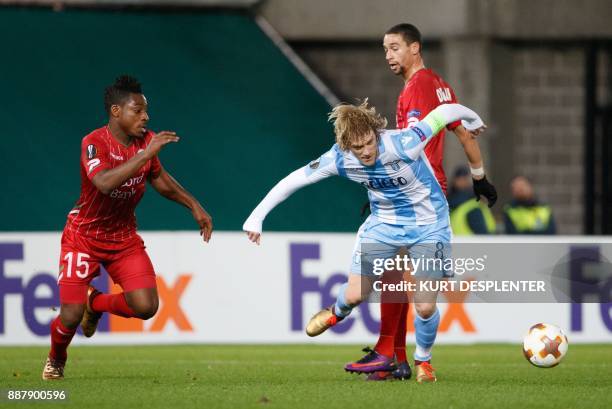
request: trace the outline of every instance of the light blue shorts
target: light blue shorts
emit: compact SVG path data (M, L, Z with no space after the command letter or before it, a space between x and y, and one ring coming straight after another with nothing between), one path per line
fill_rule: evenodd
M402 248L411 260L417 277L425 277L436 279L453 276L451 259L451 240L452 234L448 219L441 220L434 224L410 227L385 223L381 221L374 216L370 216L362 225L358 231L352 257L350 272L353 274L379 276L385 259L395 258Z

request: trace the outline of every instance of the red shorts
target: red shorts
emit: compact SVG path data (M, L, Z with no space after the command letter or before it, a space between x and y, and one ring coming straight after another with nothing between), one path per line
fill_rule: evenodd
M60 296L60 302L64 304L75 303L84 305L87 301L87 292L89 284L100 272L100 265L103 265L108 272L114 283L120 285L125 292L146 288L156 288L156 283L154 269L141 238L137 235L121 248L112 250L102 248L93 240L65 231L62 236L59 275L58 281Z

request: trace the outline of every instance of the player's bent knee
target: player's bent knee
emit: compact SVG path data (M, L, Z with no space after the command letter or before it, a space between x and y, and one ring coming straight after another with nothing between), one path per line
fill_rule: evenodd
M436 310L436 304L434 303L417 303L416 302L415 307L416 312L421 318L426 319L430 318L435 312Z
M142 318L143 320L147 320L153 317L154 317L157 312L158 308L158 305L156 304L154 305L148 306L142 313Z
M77 327L80 323L84 313L85 309L85 304L62 304L60 308L60 318L63 324L68 328L73 329Z
M139 289L126 293L126 301L133 312L135 317L143 320L147 320L153 317L157 312L159 304L159 300L155 289Z
M156 313L158 309L158 300L153 300L149 301L136 303L132 308L137 318L144 320L147 320L153 317Z

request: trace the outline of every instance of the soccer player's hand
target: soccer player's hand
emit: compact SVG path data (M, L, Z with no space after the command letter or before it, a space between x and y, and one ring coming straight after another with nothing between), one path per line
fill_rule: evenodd
M247 219L243 225L242 230L245 231L250 241L258 245L260 244L263 219L259 218L254 211Z
M200 235L202 236L204 241L208 243L211 237L213 229L213 225L211 216L201 207L197 205L192 212L194 218L200 227Z
M475 113L475 117L468 119L464 119L460 122L466 130L474 137L478 136L478 135L484 131L487 127L479 116Z
M255 243L258 245L260 244L261 234L261 233L249 231L246 231L248 238L251 242Z
M180 138L172 131L163 131L154 135L144 151L149 157L153 157L157 155L166 144L178 142Z
M479 201L481 196L483 196L487 199L488 203L488 207L490 208L496 203L497 199L497 193L496 189L486 178L486 176L483 176L482 179L477 179L473 178L473 188L475 196L477 201Z
M472 130L468 130L472 137L476 137L483 133L487 128L488 127L484 124L480 127Z

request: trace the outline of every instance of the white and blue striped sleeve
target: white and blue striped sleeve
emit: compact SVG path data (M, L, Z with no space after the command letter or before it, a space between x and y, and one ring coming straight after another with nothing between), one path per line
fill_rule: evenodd
M448 124L461 119L464 127L469 130L480 129L483 125L481 118L472 110L460 104L444 104L439 106L429 113L423 120L418 122L414 127L402 130L401 132L392 136L394 145L402 159L409 161L415 161L419 156L431 138L436 135Z
M306 177L310 183L314 183L331 176L338 175L339 173L337 166L338 160L338 156L341 155L335 144L331 149L302 168Z

